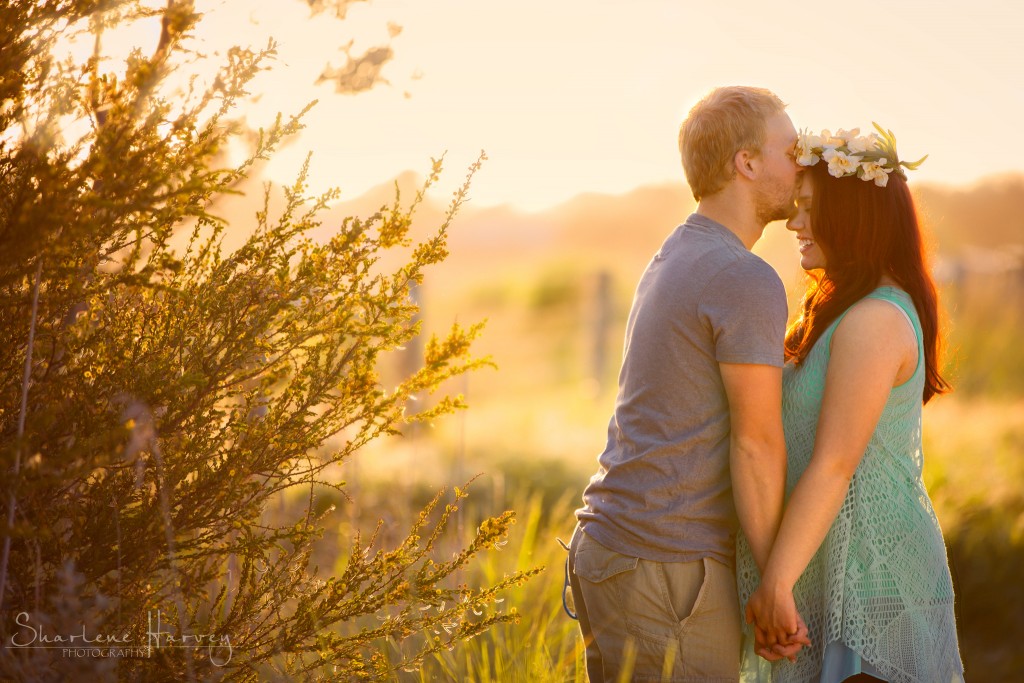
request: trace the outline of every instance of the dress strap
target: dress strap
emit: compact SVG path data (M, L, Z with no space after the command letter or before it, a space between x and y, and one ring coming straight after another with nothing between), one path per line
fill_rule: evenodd
M877 297L869 297L891 304L902 316L914 333L917 338L917 329L908 313L903 306L889 298Z
M918 355L917 362L913 374L903 383L893 388L897 389L909 385L918 374L922 372L924 367L924 348L923 333L917 311L909 294L903 290L892 286L883 286L877 288L866 297L884 301L894 306L905 318L913 331L917 344Z
M923 334L920 324L917 311L911 298L905 291L891 286L884 286L877 288L865 297L885 301L896 307L903 315L914 332L919 344L922 342Z
M923 342L923 332L917 317L917 311L909 295L903 290L892 286L884 285L877 288L863 298L871 298L885 301L893 305L901 312L913 331L920 350ZM845 310L834 320L822 335L822 341L827 349L831 350L831 339L835 331L853 306Z

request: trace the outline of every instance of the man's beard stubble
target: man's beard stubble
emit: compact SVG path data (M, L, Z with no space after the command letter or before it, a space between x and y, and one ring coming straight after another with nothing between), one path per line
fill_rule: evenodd
M787 192L776 184L767 190L759 194L755 208L755 214L760 224L765 225L773 221L789 219L794 214L797 190L798 186Z

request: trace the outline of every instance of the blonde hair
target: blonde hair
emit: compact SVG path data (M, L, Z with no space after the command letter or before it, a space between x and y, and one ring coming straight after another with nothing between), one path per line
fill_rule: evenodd
M737 152L745 149L758 154L765 141L767 119L784 111L786 105L773 93L767 89L743 86L729 86L714 89L693 107L679 129L679 145L684 171L694 197L698 201L721 190L735 175L733 160Z

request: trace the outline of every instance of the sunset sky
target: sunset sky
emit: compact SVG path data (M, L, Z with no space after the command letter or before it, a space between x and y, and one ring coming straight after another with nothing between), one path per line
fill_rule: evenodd
M962 185L995 173L1024 170L1022 157L1012 144L1024 119L1023 50L1024 5L996 0L831 3L807 0L773 3L754 0L697 3L680 0L517 0L377 0L352 4L343 22L328 12L311 19L306 0L197 0L197 9L208 13L200 25L198 48L213 52L234 44L262 46L271 34L280 44L276 67L253 84L253 93L264 93L247 114L251 125L267 124L277 111L294 112L310 99L319 98L302 137L279 154L268 171L275 180L288 181L307 152L313 150L314 187L340 186L348 199L407 170L427 171L431 157L447 152L448 182L454 185L482 148L490 156L471 193L477 205L510 203L527 210L542 209L583 192L623 193L641 184L682 181L675 140L679 124L692 104L716 84L748 84L768 87L782 96L797 127L868 128L874 119L895 132L903 159L931 155L915 179ZM376 45L390 45L395 55L379 72L388 83L357 95L337 95L330 83L314 84L327 63L340 68L345 62L344 46L353 40L352 56ZM143 45L154 35L150 29L117 39Z

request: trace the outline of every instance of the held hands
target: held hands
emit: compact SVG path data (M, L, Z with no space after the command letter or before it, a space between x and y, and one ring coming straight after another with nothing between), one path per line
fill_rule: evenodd
M748 601L746 608L746 621L753 624L755 635L755 652L767 661L774 662L785 657L795 663L797 653L805 646L811 645L808 635L808 628L798 613L791 589L779 587L772 588L763 582Z

